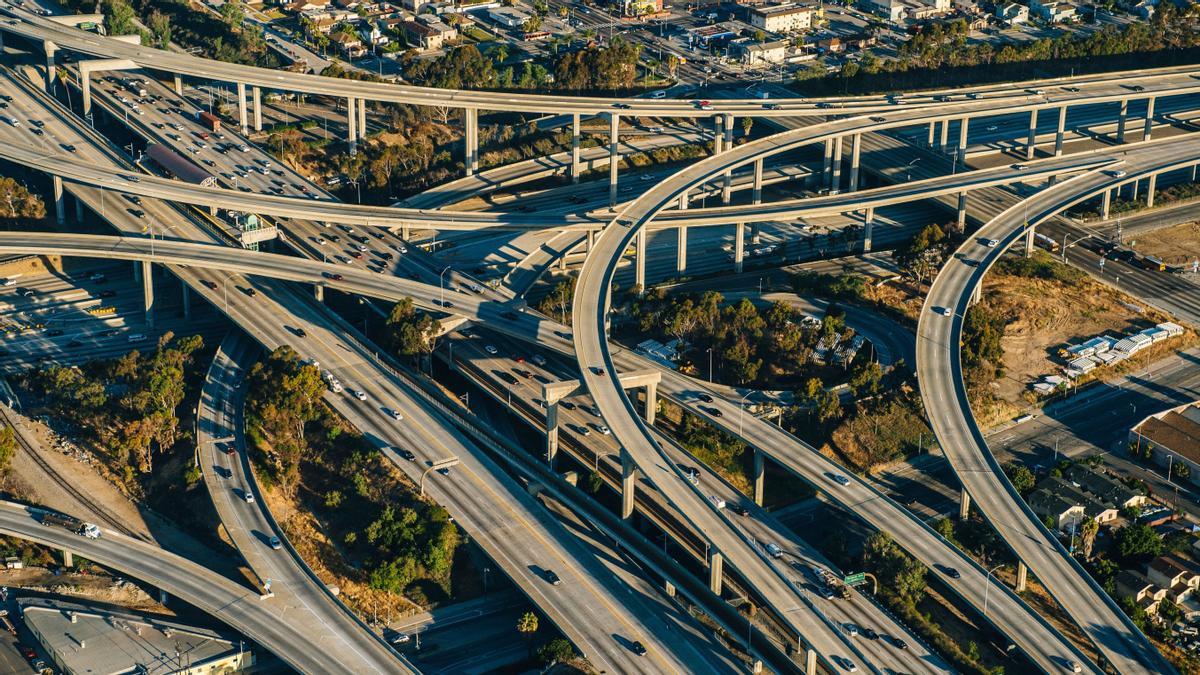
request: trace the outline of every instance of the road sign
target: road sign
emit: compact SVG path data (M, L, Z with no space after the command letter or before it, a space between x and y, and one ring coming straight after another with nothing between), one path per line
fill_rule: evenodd
M843 583L850 586L855 586L863 584L865 581L866 577L865 573L860 572L847 575L843 579Z

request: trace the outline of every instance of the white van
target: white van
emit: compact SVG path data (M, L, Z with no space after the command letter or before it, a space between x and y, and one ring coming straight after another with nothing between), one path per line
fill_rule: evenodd
M648 98L655 99L664 99L666 96L666 90L658 90L650 93Z

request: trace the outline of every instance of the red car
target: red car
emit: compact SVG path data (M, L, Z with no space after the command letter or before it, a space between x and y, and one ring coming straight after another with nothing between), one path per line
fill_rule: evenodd
M27 659L34 659L36 656L36 652L32 647L25 645L21 645L19 648L21 654Z

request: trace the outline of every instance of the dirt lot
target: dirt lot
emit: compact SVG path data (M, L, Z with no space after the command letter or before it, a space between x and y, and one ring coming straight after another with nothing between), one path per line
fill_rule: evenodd
M1021 402L1030 384L1048 374L1061 374L1062 360L1057 357L1059 348L1099 335L1129 333L1168 320L1166 316L1121 293L1088 278L1073 286L1056 280L1036 279L992 273L985 280L985 303L999 308L1008 321L1003 339L1005 376L995 384L994 394L1005 401ZM1176 348L1182 348L1185 341L1176 339Z
M116 604L133 609L171 614L171 610L155 601L140 587L126 580L99 574L69 573L56 575L43 567L27 567L22 569L0 569L0 585L65 595Z
M1200 221L1175 226L1137 235L1134 239L1136 243L1134 247L1140 254L1156 256L1168 264L1177 264L1186 263L1200 259Z

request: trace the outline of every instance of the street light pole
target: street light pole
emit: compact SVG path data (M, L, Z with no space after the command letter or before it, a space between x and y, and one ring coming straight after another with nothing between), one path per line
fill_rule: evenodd
M739 436L742 436L743 428L744 411L745 409L744 403L749 396L753 393L753 391L745 393L747 394L739 400Z
M985 578L985 594L983 612L984 619L987 617L990 585L990 578L994 572L1004 566L1004 562L989 570Z
M444 274L448 271L452 269L452 265L447 265L439 274L440 300L441 307L445 307L444 292Z

